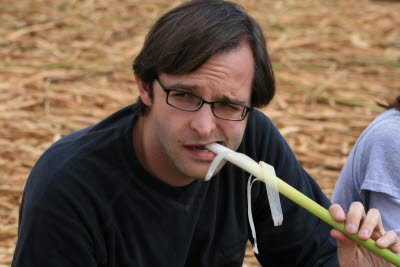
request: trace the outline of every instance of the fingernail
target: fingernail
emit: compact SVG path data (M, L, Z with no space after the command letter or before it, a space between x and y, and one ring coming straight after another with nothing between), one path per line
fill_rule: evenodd
M369 236L369 230L367 229L363 229L358 233L362 236L367 237Z
M342 212L339 211L335 213L335 216L338 218L342 216Z
M381 240L380 238L377 242L382 246L385 247L387 245L387 241L386 240L381 238Z
M355 224L349 223L346 225L346 231L349 232L353 233L356 232L357 229Z

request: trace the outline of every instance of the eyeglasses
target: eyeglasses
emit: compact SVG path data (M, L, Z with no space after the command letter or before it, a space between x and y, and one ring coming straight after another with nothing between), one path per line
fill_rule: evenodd
M160 81L157 76L156 79L159 84L166 93L167 95L166 100L167 104L178 109L191 112L199 110L203 105L204 103L212 105L211 106L213 114L217 117L225 120L236 121L241 121L246 117L247 113L253 110L253 108L249 107L239 104L229 102L219 101L210 102L203 99L190 93L183 91L171 89L167 89Z

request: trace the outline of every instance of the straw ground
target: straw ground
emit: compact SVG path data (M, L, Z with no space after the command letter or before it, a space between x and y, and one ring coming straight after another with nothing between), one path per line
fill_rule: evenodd
M10 264L17 236L18 211L26 178L37 159L50 144L69 133L97 122L113 112L133 102L138 95L131 70L131 62L141 47L146 33L157 17L181 1L156 0L152 1L122 0L20 0L6 2L0 0L0 244L0 264ZM341 168L357 138L363 130L382 110L375 105L375 100L384 102L400 94L400 1L291 0L283 1L274 0L262 1L248 0L239 2L260 22L268 38L268 45L277 79L277 94L275 100L263 111L274 121L304 167L318 182L326 194L330 197ZM258 266L249 246L243 266Z

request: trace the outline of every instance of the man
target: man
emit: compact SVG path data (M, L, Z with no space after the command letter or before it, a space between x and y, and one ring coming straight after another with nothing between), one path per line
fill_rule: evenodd
M329 207L329 202L315 182L301 167L287 144L268 118L253 107L263 107L270 102L275 92L274 78L261 29L254 19L248 16L243 9L233 3L217 0L187 2L165 14L152 28L133 66L140 94L137 104L121 110L95 125L72 134L60 140L46 151L33 169L26 185L20 214L19 237L12 266L242 266L247 239L254 243L248 223L246 188L248 173L229 163L219 167L216 175L209 182L203 181L214 155L203 146L216 142L274 166L277 175L325 207ZM336 231L331 234L338 239L338 255L336 244L329 235L330 227L283 196L281 200L284 218L282 226L274 227L269 209L265 187L256 182L252 191L252 207L259 251L256 255L263 266L338 266L337 257L344 267L350 264L384 266L385 261L355 244ZM382 247L389 247L396 253L400 253L398 237L383 230L378 212L363 214L363 207L355 203L347 215L347 231L353 233L360 229L360 238L367 239L372 234L382 236L377 244ZM346 216L338 204L329 209L336 220L343 221Z

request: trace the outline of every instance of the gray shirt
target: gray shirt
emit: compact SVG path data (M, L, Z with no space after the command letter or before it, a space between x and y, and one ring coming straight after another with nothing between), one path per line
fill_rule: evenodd
M381 212L383 223L385 230L394 230L400 237L400 133L400 111L393 109L384 112L373 121L362 134L356 143L349 156L343 168L335 187L331 202L340 204L346 212L352 202L359 201L363 203L367 211L372 208L377 208Z

